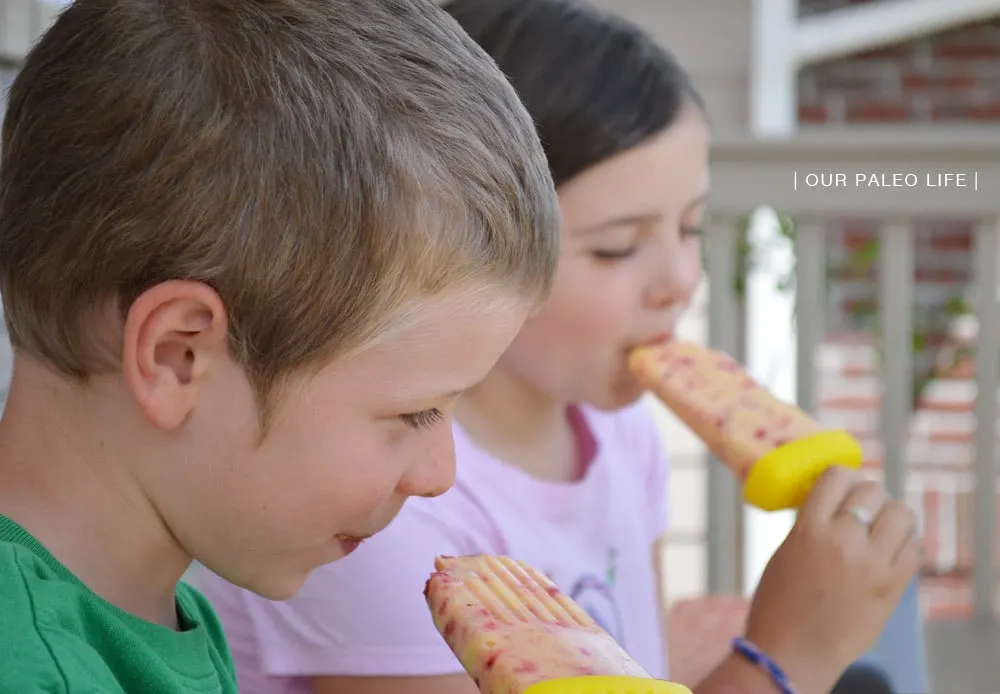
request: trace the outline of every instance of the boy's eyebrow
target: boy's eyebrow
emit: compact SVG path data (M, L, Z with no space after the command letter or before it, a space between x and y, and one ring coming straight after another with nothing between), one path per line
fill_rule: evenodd
M431 400L445 400L457 398L464 394L469 389L465 388L460 388L453 390L440 392L431 398Z
M457 389L445 391L423 391L418 393L410 392L403 392L397 393L399 402L408 402L412 404L414 402L423 402L428 403L457 398L464 394L470 388L457 388Z

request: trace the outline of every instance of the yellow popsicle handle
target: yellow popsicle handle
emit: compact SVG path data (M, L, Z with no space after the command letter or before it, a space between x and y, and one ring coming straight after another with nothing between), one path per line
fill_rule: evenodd
M625 676L584 676L586 677L563 678L535 684L527 689L524 694L692 694L689 689L681 685L659 680Z
M845 431L832 430L821 432L792 441L767 453L753 465L744 481L743 496L746 502L765 511L773 511L800 507L808 495L813 484L827 468L837 464L858 470L863 462L863 453L859 442Z

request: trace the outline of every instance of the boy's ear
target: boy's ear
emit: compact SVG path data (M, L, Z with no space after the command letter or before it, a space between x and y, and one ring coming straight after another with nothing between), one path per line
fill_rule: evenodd
M199 389L203 386L207 370L229 354L227 316L221 299L213 289L198 281L172 280L156 285L140 295L128 310L123 331L122 360L123 374L133 395L151 422L161 429L170 430L182 425L195 405Z

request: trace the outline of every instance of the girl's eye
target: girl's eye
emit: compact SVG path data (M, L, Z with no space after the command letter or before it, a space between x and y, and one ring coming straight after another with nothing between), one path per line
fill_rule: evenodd
M400 415L400 418L409 426L414 429L428 429L432 428L443 420L444 416L440 410L435 408L427 410L413 413Z
M637 248L635 247L629 247L631 248L613 250L609 249L605 250L594 250L591 252L593 257L598 260L609 261L626 259L631 257L636 254Z
M704 234L704 229L701 227L689 227L687 228L682 228L681 231L682 236L688 238L701 238Z

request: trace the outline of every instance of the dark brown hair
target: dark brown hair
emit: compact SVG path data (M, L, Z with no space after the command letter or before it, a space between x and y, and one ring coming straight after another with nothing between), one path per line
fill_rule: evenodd
M703 109L703 102L687 74L671 54L635 23L581 0L452 0L442 5L494 59L517 90L538 127L556 185L560 185L594 165L638 145L673 125L686 103Z

